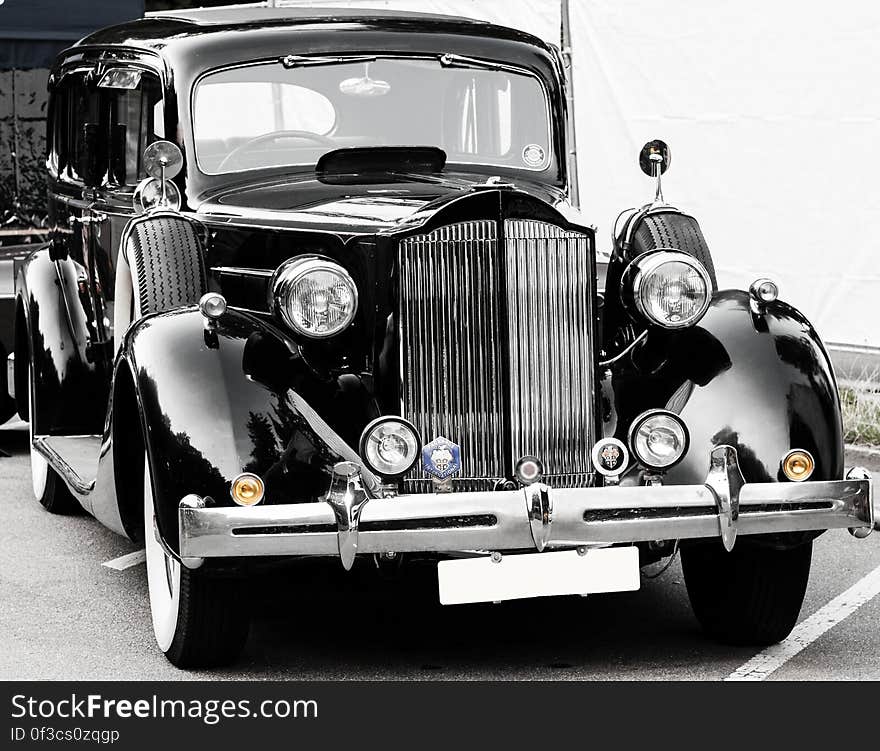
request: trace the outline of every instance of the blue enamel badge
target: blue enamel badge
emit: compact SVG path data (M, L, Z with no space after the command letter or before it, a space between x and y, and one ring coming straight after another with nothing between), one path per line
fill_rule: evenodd
M424 472L440 480L447 479L461 470L461 451L458 445L441 436L424 446L422 450L422 461Z

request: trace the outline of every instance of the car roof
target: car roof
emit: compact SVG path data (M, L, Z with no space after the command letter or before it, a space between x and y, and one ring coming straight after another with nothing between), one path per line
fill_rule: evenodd
M149 12L144 18L99 30L82 39L76 46L112 46L119 45L150 50L161 54L186 39L188 48L201 37L206 44L216 43L217 35L225 31L254 32L305 27L349 28L353 25L374 25L378 29L404 26L415 32L439 31L525 43L548 49L548 45L540 39L526 32L473 19L431 13L377 9L302 7L263 7L259 5L238 5L184 10Z

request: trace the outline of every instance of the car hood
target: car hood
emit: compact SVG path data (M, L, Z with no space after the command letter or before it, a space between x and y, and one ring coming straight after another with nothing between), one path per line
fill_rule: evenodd
M265 183L235 186L208 199L198 207L197 217L205 222L238 225L307 229L347 235L377 234L419 224L448 202L465 194L499 187L487 182L487 176L462 173L444 173L440 175L388 175L360 183L357 177L351 176L325 181L312 174ZM556 207L565 199L561 192L543 185L518 183L516 187Z

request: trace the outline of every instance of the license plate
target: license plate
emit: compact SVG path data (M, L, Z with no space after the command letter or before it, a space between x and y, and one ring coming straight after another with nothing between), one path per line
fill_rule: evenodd
M581 555L576 551L570 551L504 555L497 563L490 556L442 561L438 563L439 596L441 604L456 604L499 601L538 597L638 590L640 582L638 549L632 545L627 547L592 549Z

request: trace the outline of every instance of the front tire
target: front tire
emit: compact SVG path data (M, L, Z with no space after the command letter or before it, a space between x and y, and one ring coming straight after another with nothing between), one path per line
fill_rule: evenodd
M718 541L696 543L682 547L682 566L688 593L693 610L704 631L710 636L726 644L764 646L776 643L787 637L795 626L801 609L810 573L812 542L788 549L779 549L740 542L729 554Z
M144 524L146 563L152 624L157 644L170 662L180 668L215 667L231 663L238 657L246 641L249 624L246 601L240 581L215 578L183 567L177 559L167 554L157 538L154 528L154 499L148 460L145 456L144 481Z

